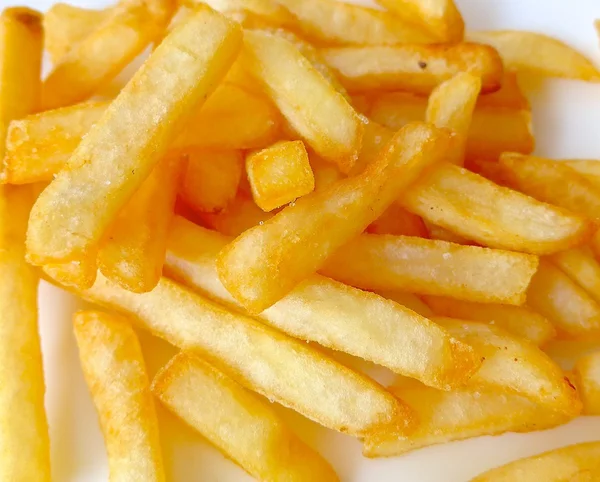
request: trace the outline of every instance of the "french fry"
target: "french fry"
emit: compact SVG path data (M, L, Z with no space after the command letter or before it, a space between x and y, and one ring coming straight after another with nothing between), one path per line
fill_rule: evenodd
M333 482L338 480L334 471L324 459L301 441L283 422L271 407L212 366L186 353L179 353L155 376L151 389L161 402L237 464L259 480L270 481L284 480L292 482L307 482L312 481Z
M398 400L373 381L326 357L303 342L297 341L254 320L228 310L163 277L156 288L148 293L136 294L115 286L99 274L93 287L77 293L85 299L121 312L132 317L138 326L182 349L195 353L209 360L225 373L246 387L286 406L329 428L354 435L361 435L393 421L406 424L407 431L413 427L415 422L410 411Z
M589 415L600 415L600 350L594 353L580 358L575 365L574 372L575 383L579 390L583 405L584 414Z
M200 213L200 219L202 225L228 236L239 236L245 231L264 222L272 217L272 214L263 212L253 201L239 194L229 205L227 210L215 214L207 213Z
M477 245L473 242L444 228L438 226L432 223L426 222L426 227L428 231L428 237L431 239L450 242L452 243L464 245Z
M542 34L524 31L501 30L499 31L476 31L468 32L467 39L474 42L490 45L499 52L507 69L515 70L519 72L528 72L545 76L569 78L595 82L600 81L600 74L591 61L581 54L561 41Z
M600 337L586 337L577 339L560 339L554 340L544 346L543 350L565 370L574 372L574 367L579 359L593 354L600 351Z
M37 318L37 295L38 279L36 271L25 262L24 242L28 216L33 200L33 192L27 187L0 186L0 271L2 275L0 286L0 307L2 314L0 331L0 480L13 481L31 480L49 482L51 477L48 426L44 405L45 386ZM4 141L8 123L13 119L25 116L39 107L40 77L43 42L42 17L39 12L25 8L7 8L0 15L0 157L4 151Z
M408 435L400 436L392 430L382 430L369 435L364 439L363 452L367 457L382 457L397 456L427 446L486 435L498 435L508 432L529 432L551 428L567 421L568 417L562 414L546 410L524 397L518 395L466 388L462 388L448 392L439 391L413 382L410 386L392 387L391 392L406 400L419 416L420 424L416 431Z
M187 148L180 152L187 161L187 166L179 193L180 198L189 206L199 213L218 213L226 209L235 198L243 171L243 160L240 152L232 150L209 150L198 148Z
M484 178L459 167L444 163L431 170L405 192L401 199L402 204L410 211L421 216L426 220L488 247L528 252L534 254L548 254L570 248L586 241L591 235L591 224L587 219L554 206L546 204L507 188L498 186Z
M521 337L538 346L544 345L556 336L556 331L552 324L543 316L525 306L516 306L482 303L476 303L434 296L427 296L423 299L437 315L454 318L482 322L499 327L516 336Z
M482 366L469 380L468 387L484 390L497 390L503 393L512 393L526 397L549 410L559 412L569 416L577 416L581 410L581 402L575 389L559 367L544 353L537 347L523 339L515 337L497 327L476 322L446 318L434 318L434 321L446 329L454 336L473 347L484 359Z
M170 155L158 163L150 175L118 215L100 246L98 257L99 269L109 280L130 291L139 293L151 291L159 282L165 257L167 233L172 218L179 179L181 162L178 155Z
M47 110L62 107L86 100L100 87L115 76L140 53L151 42L156 39L169 20L173 9L171 0L123 0L111 9L109 17L97 26L91 33L78 43L74 44L59 60L43 83L42 94L42 109Z
M220 12L225 13L246 12L256 16L273 25L281 26L292 25L294 20L290 13L283 7L279 5L276 0L184 0L182 3L192 7L199 3L206 3L212 8Z
M571 336L579 336L593 334L600 334L600 305L578 285L559 269L547 260L542 259L537 272L534 276L528 289L527 304L540 313L553 323L560 333Z
M499 107L490 105L482 100L496 95L496 93L480 97L474 111L468 135L465 154L468 159L483 159L496 161L503 152L509 151L527 154L532 152L534 147L534 139L530 127L531 115L528 109L517 109L509 107ZM372 99L371 109L366 114L373 120L393 129L397 129L409 122L425 119L427 99L414 94L398 92L378 94Z
M551 262L565 273L576 283L581 287L598 303L600 303L600 265L596 260L592 248L585 247L576 248L560 252L550 256Z
M165 477L160 445L158 424L152 394L140 345L135 333L125 319L97 311L83 311L75 314L73 318L75 336L79 350L79 356L87 384L97 411L108 455L109 477L111 481L125 480L164 481Z
M479 96L476 104L478 108L501 108L531 111L531 106L529 101L521 89L518 80L516 72L510 71L505 71L501 88L495 92L488 94Z
M373 234L386 234L400 236L400 235L409 236L428 237L428 232L423 220L419 217L407 211L401 206L395 202L378 218L367 227L367 232Z
M343 47L321 49L321 54L329 66L336 72L342 83L350 92L362 92L372 90L394 91L399 90L423 94L428 94L437 86L460 72L466 72L481 78L481 89L483 93L494 92L500 88L503 76L503 66L500 57L496 51L488 46L468 43L453 44L377 46Z
M380 157L361 174L339 182L326 191L316 192L303 197L264 223L247 231L227 246L220 254L218 262L219 277L229 292L248 310L254 314L262 311L280 299L305 278L319 269L335 250L360 233L389 207L400 192L417 179L424 169L443 159L449 139L446 133L426 124L416 123L407 126L398 132L382 152Z
M411 293L396 291L376 290L375 293L384 298L389 299L425 317L430 318L434 313L428 305L421 300L418 296Z
M600 186L600 160L593 160L575 159L570 160L562 160L561 162L565 164L572 169L576 171L581 175L596 186Z
M311 153L309 157L310 166L313 173L315 186L314 191L320 191L325 190L335 183L346 177L334 165L323 160L316 155Z
M315 184L314 176L309 161L308 154L302 141L281 141L270 147L249 155L246 159L246 170L251 187L254 200L261 209L268 212L294 201L298 198L308 194L314 190Z
M363 125L358 115L342 95L333 88L327 81L297 49L292 43L278 36L258 31L247 31L244 36L243 58L245 67L258 79L262 82L267 92L292 127L316 153L325 159L336 164L344 172L348 172L358 157L362 139Z
M396 131L390 129L371 120L365 125L362 147L358 159L348 174L352 176L362 173L366 168L370 164L376 160L382 150L392 138Z
M521 459L503 466L488 471L474 478L470 482L511 482L517 480L523 480L553 482L569 481L574 482L592 482L600 477L600 467L598 460L600 453L600 442L589 442L569 446L540 454L532 457Z
M278 4L282 5L294 16L303 36L313 41L317 44L336 45L390 45L402 43L426 43L435 41L435 38L427 34L418 28L385 12L365 7L332 0L276 0Z
M463 384L478 366L480 360L469 348L451 339L426 319L392 302L317 275L313 275L271 307L257 315L258 319L301 340L314 341L326 347L345 352L385 366L396 372L420 379L424 383L444 389ZM175 218L171 230L166 266L167 275L224 304L239 309L239 305L218 280L215 261L219 251L228 243L228 237L205 230L181 218Z
M425 117L426 121L435 125L440 128L449 128L455 135L452 149L448 154L448 162L459 165L464 165L466 145L475 106L481 87L481 79L469 73L460 73L437 86L432 92L429 98Z
M45 47L48 52L53 63L57 62L66 55L71 48L83 40L89 35L100 25L110 17L111 13L110 9L100 10L89 9L78 7L64 3L56 3L50 7L44 15Z
M198 10L166 37L115 100L77 148L66 166L39 197L32 210L28 232L27 243L29 260L35 264L46 264L81 260L94 255L100 240L120 210L139 187L163 155L195 106L212 91L226 72L240 48L241 33L238 27L207 7ZM179 55L183 49L187 54Z
M84 289L91 287L95 280L97 272L97 263L95 259L88 259L83 262L77 261L55 264L47 264L42 267L43 272L62 285L73 288Z
M532 255L470 246L464 246L446 242L413 237L364 234L350 241L332 254L320 270L322 274L350 285L369 290L392 290L409 291L413 293L446 296L470 301L491 302L519 305L523 303L528 285L537 268L538 258Z
M378 3L387 9L394 15L410 23L417 25L433 37L443 43L459 42L463 40L464 32L464 22L460 13L453 0L436 0L428 2L424 2L419 0L377 0Z

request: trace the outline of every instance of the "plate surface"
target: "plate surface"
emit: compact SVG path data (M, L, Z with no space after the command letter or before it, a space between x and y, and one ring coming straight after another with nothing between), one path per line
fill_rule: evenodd
M306 441L320 451L334 466L343 481L368 482L464 482L482 471L518 458L573 443L600 439L600 417L582 417L563 427L538 433L481 438L424 449L403 457L370 461L361 456L359 443L349 437L326 430L282 408L283 414ZM105 452L94 409L83 380L71 326L70 313L84 306L72 297L44 283L40 290L41 330L47 386L46 402L50 425L52 446L53 480L60 482L104 482L108 475ZM600 158L600 85L553 80L531 87L535 131L538 143L537 153L551 157ZM457 0L469 29L528 29L553 35L573 45L600 62L599 42L593 27L593 20L600 17L600 1L593 0ZM182 424L164 411L160 411L163 446L171 481L239 482L253 480ZM151 376L172 352L172 347L141 333ZM53 0L24 0L20 3L43 11L52 4ZM73 4L86 7L103 7L109 3L102 0L69 0ZM1 7L17 4L12 0L0 0Z

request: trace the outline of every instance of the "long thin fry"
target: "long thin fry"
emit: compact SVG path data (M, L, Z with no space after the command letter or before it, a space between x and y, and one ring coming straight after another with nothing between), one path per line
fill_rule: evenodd
M31 215L27 241L29 259L36 264L72 261L81 261L95 253L98 243L120 210L150 173L155 164L159 161L195 106L212 91L226 72L240 48L241 33L238 27L207 7L200 8L166 37L115 100L72 155L67 166L38 198ZM55 221L51 224L47 222L49 216Z
M85 378L97 411L108 455L110 481L138 481L159 482L165 480L159 437L158 424L152 395L140 344L134 331L125 319L94 311L83 311L75 314L73 319L75 335L79 349L79 355Z

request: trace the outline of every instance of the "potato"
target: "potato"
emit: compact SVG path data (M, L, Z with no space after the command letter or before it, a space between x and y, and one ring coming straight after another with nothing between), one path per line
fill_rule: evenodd
M468 347L450 338L426 319L409 310L375 295L352 288L320 276L313 275L271 307L255 316L260 320L284 332L304 340L317 342L326 347L345 352L385 366L398 373L417 378L427 384L446 390L465 382L479 364L479 360ZM172 226L166 265L167 275L224 304L239 309L239 305L221 284L217 275L215 259L218 253L228 241L227 237L200 228L181 218L176 218Z
M310 166L313 173L315 184L314 191L321 191L328 188L332 185L340 180L345 178L346 176L339 171L334 165L325 161L315 154L311 153L309 157ZM250 193L250 188L248 192Z
M182 351L172 359L156 376L152 384L152 389L157 398L169 409L250 474L260 480L271 481L307 482L316 480L326 482L339 480L334 471L324 459L301 441L285 424L268 404L207 363Z
M409 236L428 237L428 232L423 220L419 217L405 210L399 203L395 202L378 218L367 227L367 232L373 234L386 234L400 236L400 235Z
M75 314L73 318L75 336L79 350L79 356L85 378L98 414L108 455L109 477L111 481L123 480L152 482L165 480L159 435L158 422L145 364L139 342L134 331L125 319L97 311L83 311Z
M432 170L406 191L401 200L404 206L410 211L421 216L426 220L489 247L527 252L534 254L548 254L566 249L583 243L590 237L592 228L590 222L585 218L551 205L542 203L524 195L493 183L484 178L459 167L445 163Z
M73 261L64 263L50 264L42 266L43 272L64 286L81 289L88 288L92 286L95 280L97 272L97 260L94 258L89 258L82 261Z
M596 261L592 249L588 247L580 247L554 254L549 258L551 262L565 273L576 283L581 287L598 303L600 303L600 264Z
M592 482L600 477L600 466L598 462L600 451L600 442L589 442L572 445L527 458L521 459L503 466L493 469L475 478L470 482L511 482L517 480L523 480L553 482L569 481L574 482Z
M376 290L375 293L382 297L393 301L425 317L429 318L435 315L429 306L423 302L421 298L411 293L395 291Z
M467 40L490 45L498 50L505 65L508 69L554 77L560 77L600 82L600 74L592 62L575 50L557 39L538 33L523 31L500 30L498 31L472 31L467 34Z
M438 295L479 302L497 302L518 305L524 303L527 287L537 268L538 262L537 257L525 254L470 246L463 246L443 241L430 240L414 237L363 234L344 245L328 258L325 264L320 270L322 274L350 285L369 290L397 290L423 294Z
M600 415L600 350L594 353L580 358L575 365L574 372L575 383L579 390L583 405L584 414L589 415Z
M434 296L427 296L423 299L437 315L454 318L482 322L500 327L513 335L523 338L538 346L543 346L557 335L554 327L545 317L525 306L516 306L488 303L477 303Z
M78 43L74 44L58 61L43 83L42 98L43 111L77 103L87 99L100 87L114 77L141 52L151 42L157 38L168 22L173 10L173 2L169 0L156 0L152 2L145 2L141 0L122 0L110 12L109 17L102 22L87 36Z
M307 152L302 141L280 141L272 146L250 155L246 158L246 169L254 200L259 207L267 212L271 211L286 204L290 203L314 190L315 182Z
M360 149L363 130L363 124L358 115L342 95L333 88L292 43L280 37L267 32L247 31L244 36L243 62L246 68L263 84L265 89L291 126L315 152L325 159L336 164L344 172L348 172L356 160Z
M94 255L101 239L121 209L150 173L186 121L193 108L214 89L215 85L225 74L240 49L241 35L240 28L206 7L197 12L168 35L112 103L102 117L76 149L66 166L39 197L32 210L27 239L28 259L36 265L83 260ZM179 54L182 48L188 53L184 56Z
M237 236L241 234L245 231L264 222L272 217L272 214L263 212L252 200L238 193L237 197L230 204L226 210L215 214L203 213L199 216L202 225L217 231L228 236Z
M475 76L481 77L481 89L484 93L497 91L500 87L503 76L503 65L498 53L488 46L468 43L453 44L415 45L342 47L322 49L321 53L327 64L336 72L342 83L350 92L361 92L373 90L395 91L399 90L423 94L429 94L436 86L461 72L468 72Z
M218 213L226 209L235 198L243 171L243 160L240 152L233 150L208 150L200 148L187 148L179 152L187 161L187 166L178 195L186 204L199 213Z
M294 22L293 18L287 10L278 4L276 0L182 0L182 3L193 6L199 3L206 3L212 8L223 13L248 12L262 19L266 22L275 25L292 25Z
M400 130L381 153L380 157L361 174L339 182L327 190L313 193L300 199L293 205L288 206L268 221L247 231L227 246L219 255L218 264L219 277L228 291L250 312L259 313L279 300L305 278L319 269L335 250L359 234L388 208L400 192L417 179L424 169L442 159L445 154L448 138L446 133L426 124L414 123Z
M518 80L517 73L512 71L505 71L502 83L501 88L495 92L479 96L476 104L478 108L503 108L530 111L531 107L530 102L521 89Z
M574 159L572 160L562 160L561 162L577 172L588 180L596 186L600 186L600 160L592 160Z

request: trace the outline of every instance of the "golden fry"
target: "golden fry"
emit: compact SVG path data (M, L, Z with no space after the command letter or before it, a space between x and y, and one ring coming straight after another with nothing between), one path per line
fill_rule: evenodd
M79 356L87 384L97 411L108 455L108 462L111 481L164 481L165 477L162 459L157 419L153 399L142 353L136 334L126 320L97 311L83 311L75 314L73 319L75 336L79 349Z
M600 160L593 160L575 159L570 160L566 160L560 161L574 170L587 179L596 186L600 186Z
M434 314L430 307L416 295L411 293L396 291L390 291L378 290L373 292L380 296L391 300L425 317L429 318L433 316Z
M501 88L495 92L484 95L480 95L477 101L477 108L487 107L492 108L501 108L530 111L532 109L529 101L521 89L518 80L516 72L509 71L505 71Z
M271 407L212 366L197 358L182 352L174 357L156 376L152 384L152 390L160 401L236 463L259 480L270 481L308 482L312 481L333 482L338 480L334 471L323 458L303 443L283 422Z
M432 323L413 312L370 293L364 292L314 274L271 307L257 315L257 318L280 330L298 338L317 342L324 346L360 357L385 366L398 373L417 378L430 385L445 389L464 383L478 366L479 360L469 348L448 337ZM228 238L196 226L181 218L175 218L171 231L166 266L167 274L221 303L236 308L240 307L219 281L215 261L219 251L228 243Z
M333 184L330 189L305 196L264 223L247 231L227 246L219 255L218 266L220 279L229 292L247 309L254 313L258 313L275 303L308 276L318 270L335 250L359 234L388 208L400 192L417 179L425 168L443 159L448 143L447 134L427 124L417 123L407 126L398 132L382 152L380 157L361 174Z
M350 92L360 92L374 90L394 91L398 90L424 94L428 94L438 85L461 72L466 72L481 78L481 91L485 93L496 91L500 88L503 76L503 65L498 53L488 46L475 44L460 43L453 44L379 46L343 47L322 49L321 53L328 65L336 72L342 83Z
M412 236L427 238L428 232L423 220L419 217L405 210L399 203L395 202L378 218L367 227L367 232L373 234L382 234Z
M201 2L207 4L212 8L223 13L237 13L241 12L250 13L271 24L284 26L293 24L294 20L290 13L275 0L201 0ZM191 6L198 4L200 0L182 0L182 3Z
M206 7L199 9L166 37L115 100L77 148L66 166L39 197L32 211L28 232L27 243L29 260L36 264L44 264L71 261L82 261L95 255L99 242L118 213L150 173L182 126L193 108L214 89L219 80L224 76L240 48L241 36L240 28Z
M97 263L95 259L89 259L84 262L77 261L55 264L47 264L42 267L43 272L62 285L69 287L80 289L85 289L91 287L95 280L97 272Z
M334 165L323 160L316 155L311 153L309 156L309 160L315 183L314 191L321 191L328 188L335 183L346 177L346 176L339 171Z
M576 385L579 389L584 409L584 414L589 415L600 415L600 350L594 353L580 358L575 365L574 372Z
M554 340L543 347L544 351L564 369L572 371L576 363L580 358L588 356L600 351L600 337L586 337L582 338L569 340L563 339Z
M550 256L551 262L565 273L576 283L581 287L598 303L600 303L600 264L596 261L592 249L588 247L581 247L560 252Z
M201 224L218 232L228 236L238 236L247 230L264 222L272 217L272 214L264 212L256 205L252 199L249 199L239 194L232 202L225 211L216 214L204 213L200 214Z

